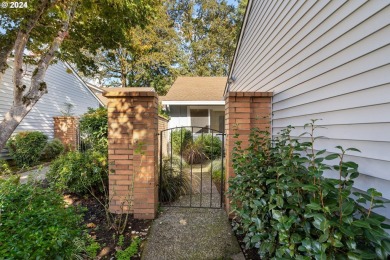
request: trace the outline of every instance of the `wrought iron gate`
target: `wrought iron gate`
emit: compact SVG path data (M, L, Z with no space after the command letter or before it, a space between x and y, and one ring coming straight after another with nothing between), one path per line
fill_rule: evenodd
M216 130L205 127L200 127L190 126L188 127L177 127L164 130L159 133L159 164L160 168L159 181L159 200L162 206L203 208L222 208L224 200L224 185L225 159L224 152L225 134Z

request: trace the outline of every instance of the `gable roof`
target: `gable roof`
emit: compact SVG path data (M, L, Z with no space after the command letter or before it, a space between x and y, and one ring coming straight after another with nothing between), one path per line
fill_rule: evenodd
M225 101L223 96L226 83L228 77L178 77L168 92L166 96L159 97L164 103L168 103L172 101L182 101L199 102L206 101L210 102L214 101L218 102Z

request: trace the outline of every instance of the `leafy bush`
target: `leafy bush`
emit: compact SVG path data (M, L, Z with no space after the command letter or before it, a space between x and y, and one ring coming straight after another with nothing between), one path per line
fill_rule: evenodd
M351 197L353 182L358 176L358 164L344 161L345 151L359 151L353 148L345 149L339 146L340 153L324 156L325 150L315 151L314 146L315 140L319 137L314 137L315 119L308 125L311 129L307 134L310 141L302 142L290 136L291 126L284 130L275 140L271 140L268 133L255 130L251 133L248 149L242 149L238 141L233 152L233 167L237 175L230 183L229 193L231 197L233 208L237 215L238 219L234 229L240 234L244 234L247 247L258 249L258 253L262 258L323 259L368 259L386 259L390 251L390 239L384 228L390 228L382 222L386 219L372 212L372 209L383 206L383 202L378 198L382 195L374 189L368 189L366 194L355 192L356 200ZM324 178L323 171L335 169L338 176L334 178ZM328 166L324 161L338 159L337 163L333 166ZM367 204L368 209L364 208Z
M185 150L188 145L188 144L192 143L192 134L190 130L183 128L182 128L179 130L172 131L171 136L172 141L171 139L172 150L174 154L178 155L182 154L180 153Z
M18 179L0 182L0 206L1 210L0 249L2 259L70 259L79 254L80 252L75 241L79 240L84 241L84 234L82 228L82 215L79 214L78 209L72 206L66 207L61 196L52 190L43 188L30 184L18 185Z
M95 259L98 253L100 248L101 248L100 244L91 237L88 237L89 243L89 245L85 245L85 251L88 257L92 259Z
M91 150L84 153L73 151L63 155L51 163L50 169L46 176L48 181L56 188L62 191L67 191L80 194L85 194L96 191L103 191L103 184L107 181L108 175L107 155L99 151L95 151Z
M119 260L127 260L129 259L138 253L138 250L140 242L141 242L139 238L137 237L135 237L131 243L129 247L124 250L118 250L116 253L116 258Z
M172 156L172 158L168 157L162 159L162 171L160 193L160 201L165 202L171 202L176 200L180 196L184 194L188 194L191 189L191 185L189 176L185 169L188 166L185 161L178 156ZM172 165L170 164L172 159Z
M7 144L7 147L11 156L19 167L30 166L36 164L39 160L42 152L47 142L47 136L42 133L38 131L33 131L29 132L20 132L12 137L10 139Z
M188 163L191 164L199 164L204 162L209 159L205 153L203 144L198 142L194 142L187 144L187 145L183 153L183 156Z
M41 158L47 160L51 160L57 158L60 154L64 152L64 148L65 148L61 141L58 139L53 139L53 140L47 143L44 148L41 155Z
M11 169L6 161L2 159L0 159L0 176L4 175L8 175L12 173Z
M83 115L80 119L80 130L81 134L85 137L84 142L86 146L91 146L95 149L107 150L108 144L107 138L108 134L108 113L106 108L99 108L95 109L89 108L88 112Z
M199 136L195 141L195 142L203 147L203 150L206 156L211 160L215 159L216 158L221 157L222 149L222 142L217 136L210 134L203 134L203 136Z

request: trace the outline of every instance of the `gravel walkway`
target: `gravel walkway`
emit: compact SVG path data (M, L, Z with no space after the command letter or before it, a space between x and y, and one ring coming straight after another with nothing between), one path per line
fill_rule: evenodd
M227 215L224 210L220 209L192 208L175 208L164 208L163 211L153 224L144 249L142 259L147 260L168 260L184 259L188 260L209 259L233 259L240 260L245 259L230 226Z
M232 231L226 212L220 208L221 204L221 197L216 187L212 181L211 176L207 168L194 167L192 171L193 178L192 193L181 197L179 200L171 204L173 206L183 206L181 207L163 207L159 217L154 221L144 249L142 259L147 260L177 260L181 259L186 260L231 259L240 260L245 259L241 251L238 243ZM210 207L215 207L220 209L210 209ZM190 206L199 208L190 208Z

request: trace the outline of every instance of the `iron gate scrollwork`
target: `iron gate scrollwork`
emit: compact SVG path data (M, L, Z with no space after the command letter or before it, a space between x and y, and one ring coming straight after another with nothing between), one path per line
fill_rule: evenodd
M186 127L177 127L164 130L159 133L159 164L160 168L159 181L159 200L162 206L203 208L222 208L224 200L224 186L225 158L224 154L225 134L216 130L205 127L188 126Z

